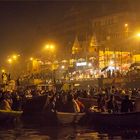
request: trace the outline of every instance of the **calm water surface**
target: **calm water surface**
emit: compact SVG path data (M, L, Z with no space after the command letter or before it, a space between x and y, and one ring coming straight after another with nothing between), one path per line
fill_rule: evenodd
M0 129L0 140L94 140L98 139L107 140L113 140L132 139L140 139L140 129L131 129L125 128L126 129L117 128L119 129L109 128L108 129L98 128L99 129L92 127L93 128L78 126L55 126L45 126L24 124L19 124L15 126L1 126Z

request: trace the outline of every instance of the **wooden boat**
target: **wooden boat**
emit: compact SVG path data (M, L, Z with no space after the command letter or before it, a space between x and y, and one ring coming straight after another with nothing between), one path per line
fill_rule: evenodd
M106 127L110 126L114 126L118 127L123 126L125 127L126 125L126 127L131 126L129 127L136 126L140 126L140 112L136 112L124 113L113 113L101 112L103 113L99 112L88 112L88 115L86 116L90 117L86 120L89 120L90 125L92 122L92 125L97 125Z
M59 123L64 124L77 123L79 122L81 118L86 114L84 113L74 113L60 112L56 112L57 118L59 122Z
M68 113L60 112L54 113L56 112L51 112L50 108L46 106L45 108L45 106L47 102L47 95L43 95L45 96L39 96L31 98L26 99L23 106L23 111L22 120L26 122L33 122L37 123L37 122L45 124L50 124L48 123L53 124L53 123L56 124L57 122L64 123L70 123L74 122L74 123L79 121L80 119L85 113Z
M23 112L24 111L12 111L0 110L0 123L11 122L15 120L19 119Z

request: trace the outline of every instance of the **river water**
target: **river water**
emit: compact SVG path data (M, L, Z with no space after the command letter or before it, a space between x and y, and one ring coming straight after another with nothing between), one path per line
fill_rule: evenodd
M101 128L97 128L85 126L80 126L76 125L74 126L70 125L64 126L44 126L37 124L36 125L32 124L23 124L22 123L12 126L1 126L0 129L0 140L94 140L98 139L97 140L103 139L101 140L111 140L134 139L140 139L140 129L136 128L132 129L124 128Z

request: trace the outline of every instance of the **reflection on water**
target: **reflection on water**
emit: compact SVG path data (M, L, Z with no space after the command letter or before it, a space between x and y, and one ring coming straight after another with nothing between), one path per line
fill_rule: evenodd
M124 129L118 128L120 129L114 129L110 128L108 129L98 128L98 129L86 127L76 126L61 126L57 127L51 126L42 126L44 127L37 125L16 125L18 126L11 127L7 127L5 126L0 128L0 140L94 140L99 139L108 140L112 140L131 139L140 139L140 129Z

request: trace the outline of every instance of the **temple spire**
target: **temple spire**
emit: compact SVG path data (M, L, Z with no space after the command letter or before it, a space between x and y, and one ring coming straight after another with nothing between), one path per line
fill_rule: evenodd
M95 35L92 35L89 46L89 53L95 53L93 52L97 51L98 43L97 39Z
M72 49L72 54L76 54L79 53L80 49L80 44L77 36L76 35Z

